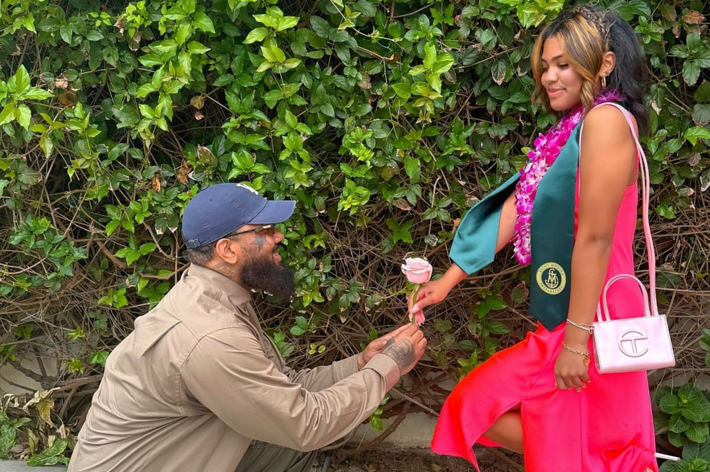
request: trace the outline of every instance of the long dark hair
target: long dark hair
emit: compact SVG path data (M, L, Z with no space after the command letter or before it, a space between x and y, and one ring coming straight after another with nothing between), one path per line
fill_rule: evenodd
M565 10L551 23L546 26L536 41L531 60L533 74L537 83L532 97L535 102L549 108L549 99L541 82L542 70L542 52L545 41L551 37L557 37L572 66L584 79L581 95L582 102L587 109L593 104L597 77L602 65L603 55L609 51L614 53L616 57L615 68L606 79L607 87L616 89L627 98L622 104L635 116L641 133L647 132L649 124L649 112L644 100L648 89L648 71L644 55L638 38L631 26L617 15L607 9L600 7L582 6Z

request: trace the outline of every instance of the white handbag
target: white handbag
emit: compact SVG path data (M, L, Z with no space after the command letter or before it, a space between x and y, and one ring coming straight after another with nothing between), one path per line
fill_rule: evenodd
M636 135L634 126L629 114L624 108L611 103L623 112L633 133L641 165L642 179L642 211L644 231L648 256L650 296L642 282L633 275L620 274L610 279L604 288L602 296L602 303L597 307L596 320L593 324L593 335L596 369L601 373L613 373L649 370L675 366L675 359L666 317L658 313L656 297L656 280L655 251L648 218L650 189L648 164L645 155ZM637 282L643 294L644 300L644 312L637 317L611 320L607 300L607 292L614 283L623 279L630 279Z

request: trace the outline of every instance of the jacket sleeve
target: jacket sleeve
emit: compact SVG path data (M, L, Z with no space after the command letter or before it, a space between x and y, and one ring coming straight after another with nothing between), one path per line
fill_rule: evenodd
M327 366L320 366L310 369L295 370L287 367L284 373L292 382L299 384L309 391L314 392L320 391L333 385L345 378L358 372L357 365L357 355L335 362Z
M473 274L489 264L494 260L501 214L504 202L515 190L520 174L516 172L512 177L478 203L465 215L456 232L450 253L450 259L469 275Z
M382 354L375 356L362 371L354 373L319 391L310 391L287 377L265 356L260 345L252 333L240 328L228 328L210 334L201 339L180 368L184 397L198 401L210 410L230 427L245 437L302 451L316 450L340 439L362 422L376 409L387 391L399 380L399 369L393 360Z

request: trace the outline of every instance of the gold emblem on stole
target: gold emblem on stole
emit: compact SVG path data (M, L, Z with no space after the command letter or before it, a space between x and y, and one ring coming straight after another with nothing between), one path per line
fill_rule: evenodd
M541 290L550 295L556 295L562 292L566 285L566 275L563 269L560 265L553 262L549 262L540 266L536 274L536 281Z

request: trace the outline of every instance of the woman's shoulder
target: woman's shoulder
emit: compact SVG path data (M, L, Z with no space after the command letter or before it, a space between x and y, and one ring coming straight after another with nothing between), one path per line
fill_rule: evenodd
M589 138L593 141L600 139L615 141L633 140L627 119L621 110L615 106L609 105L602 105L594 108L584 117L584 137Z

